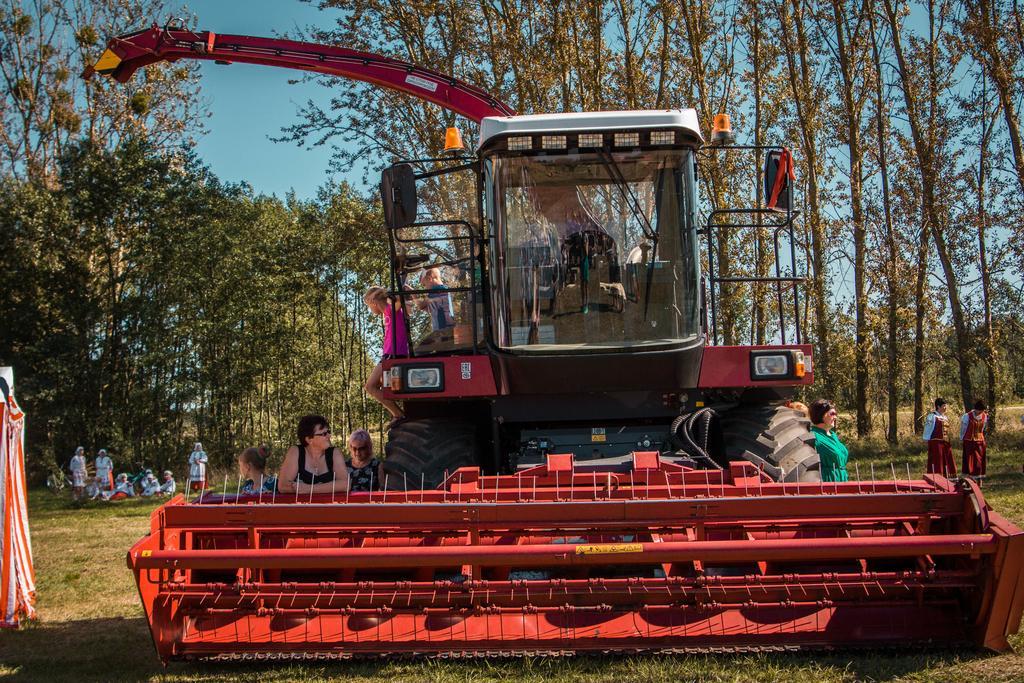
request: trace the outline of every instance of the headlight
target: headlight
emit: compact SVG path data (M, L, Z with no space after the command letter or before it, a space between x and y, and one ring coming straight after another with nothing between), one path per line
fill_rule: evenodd
M640 143L640 137L638 132L632 133L615 133L613 138L615 147L637 147Z
M563 135L546 135L541 137L542 149L565 149L567 145L567 136Z
M753 373L755 377L786 377L789 373L789 359L788 354L781 354L777 355L769 355L755 356L753 360L754 364L754 368Z
M804 352L797 350L763 350L751 352L751 380L770 380L794 378L801 378L805 375Z
M400 392L438 392L444 390L444 380L443 365L439 363L404 365L396 367L393 371L400 369L402 377Z
M650 145L671 145L675 143L675 131L652 131L650 135Z
M509 137L507 144L508 151L526 151L532 149L532 138L529 136L519 136L517 137Z
M441 385L441 373L439 369L435 368L411 368L407 371L406 378L406 385L408 389L439 389Z

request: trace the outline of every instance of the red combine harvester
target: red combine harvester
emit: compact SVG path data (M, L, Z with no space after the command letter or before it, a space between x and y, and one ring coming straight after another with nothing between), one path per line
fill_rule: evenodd
M486 92L438 73L385 57L331 46L156 27L111 40L93 72L128 81L138 68L160 61L199 59L279 66L353 78L415 95L481 124L477 154L397 163L384 170L381 192L391 248L391 292L408 319L409 355L385 362L389 398L403 401L408 420L388 433L385 490L372 493L176 498L153 513L151 532L128 553L160 658L340 657L394 653L450 656L605 651L738 649L964 643L1005 650L1024 609L1022 531L991 511L975 484L927 475L823 484L806 418L784 404L795 388L813 381L811 346L802 342L792 206L792 158L786 149L704 145L694 110L606 112L520 116ZM765 206L712 210L699 222L696 155L727 150L765 153ZM741 285L773 293L776 344L719 346L716 299ZM743 234L775 254L772 275L734 276L716 266L725 231ZM727 124L714 130L713 143L728 142Z

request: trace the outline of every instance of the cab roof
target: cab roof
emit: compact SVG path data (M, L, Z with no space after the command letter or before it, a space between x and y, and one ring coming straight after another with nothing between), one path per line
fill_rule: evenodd
M544 133L565 133L646 130L656 129L669 130L683 130L692 136L695 142L703 143L696 111L691 108L684 109L585 112L489 117L482 118L478 150L487 147L490 142L506 136L529 135Z

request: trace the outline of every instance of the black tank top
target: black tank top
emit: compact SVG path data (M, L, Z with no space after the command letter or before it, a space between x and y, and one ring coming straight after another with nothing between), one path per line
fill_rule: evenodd
M306 467L306 456L304 446L298 445L298 481L310 485L331 482L334 478L333 459L333 455L335 448L332 446L325 451L325 462L327 467L327 471L321 474L313 475Z

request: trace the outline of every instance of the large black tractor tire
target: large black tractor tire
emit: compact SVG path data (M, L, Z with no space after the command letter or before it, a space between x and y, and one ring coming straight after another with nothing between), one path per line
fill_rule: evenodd
M461 467L478 465L476 428L468 422L444 418L429 418L402 422L389 430L383 465L387 478L387 487L392 490L415 490L436 488L443 480L446 472L452 472Z
M802 412L784 405L766 404L743 404L720 413L720 423L726 457L730 460L764 461L782 470L782 480L786 482L820 482L820 466L819 457L815 449L815 438L810 429L810 421Z

